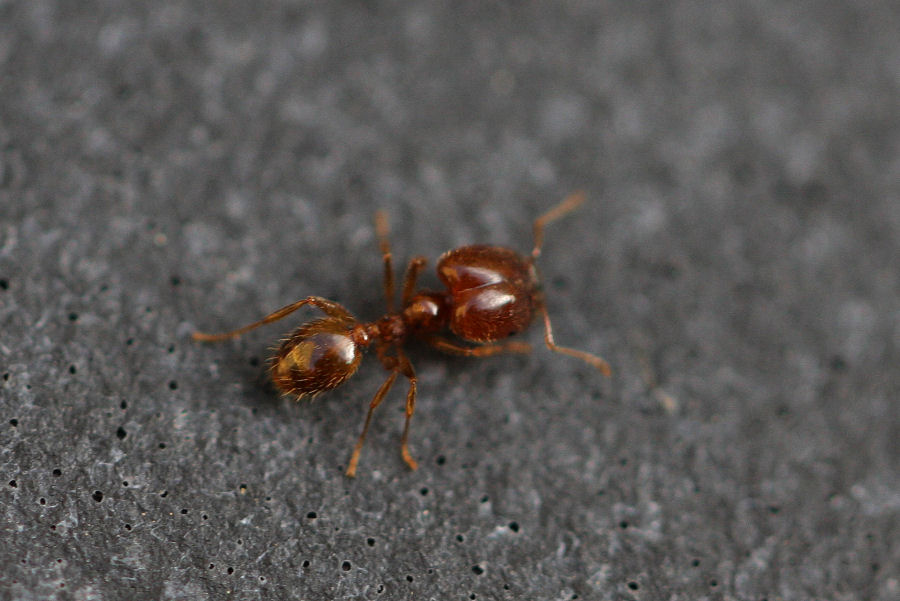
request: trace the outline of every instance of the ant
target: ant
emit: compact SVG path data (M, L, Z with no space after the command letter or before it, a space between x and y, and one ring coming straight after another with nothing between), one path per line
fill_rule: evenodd
M538 312L543 318L545 344L550 350L580 359L598 369L607 377L611 375L610 367L602 358L586 352L556 345L550 321L540 288L535 262L540 255L545 225L567 214L584 202L586 196L580 191L569 195L559 204L535 220L533 225L534 247L529 257L507 248L487 245L469 245L445 252L437 261L437 275L447 289L443 291L416 290L416 281L427 261L422 255L412 258L407 267L401 295L402 307L398 312L394 304L395 288L387 218L383 210L376 213L375 224L384 266L383 280L388 314L373 323L360 322L338 303L321 297L311 296L288 305L249 325L221 334L193 333L193 340L211 342L235 338L260 326L280 320L308 304L322 311L327 316L303 324L284 339L270 364L271 377L280 392L301 398L335 388L351 377L359 366L364 348L374 344L377 356L389 375L371 400L363 427L346 470L346 476L355 477L358 462L374 410L379 406L399 375L408 378L404 426L401 439L401 456L413 471L418 468L408 449L409 424L415 409L418 379L402 345L413 336L444 352L471 357L484 357L506 352L527 354L531 349L529 344L516 341L498 342L526 328ZM475 345L462 345L439 335L448 328L457 337Z

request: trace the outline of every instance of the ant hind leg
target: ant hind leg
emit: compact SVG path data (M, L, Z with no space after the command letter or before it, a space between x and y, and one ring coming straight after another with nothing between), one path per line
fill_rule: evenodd
M388 377L376 393L371 402L365 420L363 429L356 444L346 471L345 473L347 477L355 477L360 454L369 428L372 416L374 411L381 403L393 384L398 374L398 371L392 371Z
M410 422L415 410L417 391L417 378L412 365L404 353L398 349L399 368L409 381L409 389L407 394L405 410L405 420L404 427L401 439L401 456L411 470L416 470L418 466L417 462L413 459L409 451L408 444L408 437Z
M218 334L210 334L197 331L193 332L192 336L194 340L206 342L215 342L237 337L249 331L264 325L280 320L306 305L311 305L321 310L328 315L349 322L356 322L355 318L340 304L322 297L311 296L281 308L258 321L232 331Z

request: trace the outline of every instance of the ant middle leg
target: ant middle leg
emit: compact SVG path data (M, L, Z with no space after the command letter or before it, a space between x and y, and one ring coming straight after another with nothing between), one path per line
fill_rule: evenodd
M527 343L516 341L510 341L498 344L487 344L479 346L464 346L438 336L433 336L424 339L429 345L441 351L462 356L477 357L485 357L503 353L519 353L526 354L531 351L531 345Z
M384 274L383 278L385 295L387 310L391 314L394 310L394 276L392 262L392 254L390 248L389 233L390 229L386 212L382 210L378 210L375 216L375 227L383 260L384 268Z
M193 332L192 336L194 340L206 342L215 342L237 337L249 331L264 325L280 320L306 305L311 305L321 310L328 315L348 322L356 322L355 318L340 304L322 297L311 296L281 308L258 321L232 331L218 334L210 334L197 331Z
M375 225L384 264L384 285L387 310L391 314L394 310L395 290L393 264L389 238L389 226L386 213L380 210L375 215ZM404 280L404 285L402 293L402 305L405 306L409 302L415 291L415 284L420 273L427 263L427 258L420 256L416 256L409 262Z

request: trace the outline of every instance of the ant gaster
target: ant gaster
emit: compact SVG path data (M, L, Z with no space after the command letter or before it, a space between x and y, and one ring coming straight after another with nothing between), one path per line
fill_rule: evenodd
M411 335L442 351L465 356L484 357L506 352L525 353L530 351L530 344L516 341L498 342L528 327L537 312L543 317L545 344L550 350L584 360L607 376L611 373L608 363L593 354L557 345L554 340L550 321L540 288L535 263L541 252L544 226L575 209L585 200L584 192L576 192L535 220L533 226L534 246L530 256L523 256L508 248L486 245L465 246L444 253L437 262L438 276L447 289L443 291L416 290L416 280L427 262L423 256L414 257L408 265L402 289L402 309L396 312L394 302L394 280L386 214L380 211L376 214L376 228L383 260L387 314L375 322L361 323L338 303L321 297L311 296L288 305L249 325L223 334L192 333L195 340L210 342L234 338L260 326L282 319L305 305L312 305L327 315L302 325L282 342L270 365L271 378L280 391L300 398L335 388L352 376L359 366L364 348L374 344L377 355L389 375L370 402L364 425L345 472L348 477L355 477L359 458L374 410L379 406L399 374L409 380L401 445L402 458L413 471L417 466L408 449L409 424L415 409L417 386L416 373L402 346ZM475 345L462 345L439 335L448 328L457 337Z

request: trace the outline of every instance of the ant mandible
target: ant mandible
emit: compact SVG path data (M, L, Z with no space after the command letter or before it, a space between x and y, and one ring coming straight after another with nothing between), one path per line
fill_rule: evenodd
M559 204L535 220L533 226L534 246L530 256L523 256L508 248L486 245L464 246L444 253L437 262L438 277L448 289L441 291L415 290L416 281L426 262L425 257L415 256L408 264L401 294L402 308L396 312L393 269L386 213L379 211L376 215L376 228L383 260L387 314L375 322L361 323L338 303L321 297L311 296L288 305L249 325L221 334L192 333L195 340L213 342L237 337L260 326L280 320L306 305L316 307L327 316L303 324L283 340L270 365L271 378L280 392L301 398L335 388L352 376L361 362L362 349L373 344L384 369L390 373L370 402L364 424L346 471L346 476L354 477L373 413L400 374L409 380L401 445L401 457L412 470L418 468L408 449L409 424L415 409L417 390L416 374L401 345L412 335L441 351L465 356L484 357L506 352L528 353L530 344L516 341L498 342L526 328L538 312L543 317L545 345L551 350L583 360L610 377L611 371L606 361L590 353L557 345L554 340L550 321L540 288L535 263L541 252L544 226L572 211L586 199L580 190L568 196ZM439 335L447 328L459 338L476 345L460 345Z

